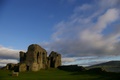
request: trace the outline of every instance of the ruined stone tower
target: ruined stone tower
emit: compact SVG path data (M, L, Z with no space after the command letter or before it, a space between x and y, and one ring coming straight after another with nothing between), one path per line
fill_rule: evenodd
M49 66L53 68L56 68L61 65L61 55L56 52L52 51L49 56L49 60L50 60L49 64L51 64Z
M40 46L36 44L33 44L29 46L27 52L26 53L21 51L20 52L20 57L19 70L20 72L25 71L37 71L41 69L44 69L52 67L52 68L56 68L61 65L61 55L53 51L50 53L49 57L47 57L47 53L45 49L44 49Z

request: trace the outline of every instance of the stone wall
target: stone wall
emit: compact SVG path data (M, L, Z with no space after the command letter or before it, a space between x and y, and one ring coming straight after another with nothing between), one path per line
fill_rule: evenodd
M46 64L47 64L47 54L46 50L41 47L40 46L36 44L33 44L28 47L28 51L26 53L26 64L27 66L31 66L38 65L38 68L37 66L38 70L40 69L44 69ZM32 67L31 69L33 69Z
M24 63L20 63L19 66L19 72L22 72L27 70L27 65Z
M25 52L21 51L19 52L20 56L20 63L24 63L26 59L26 55Z
M18 70L19 72L19 64L8 63L6 66L7 67L3 67L8 70L13 70L17 72Z

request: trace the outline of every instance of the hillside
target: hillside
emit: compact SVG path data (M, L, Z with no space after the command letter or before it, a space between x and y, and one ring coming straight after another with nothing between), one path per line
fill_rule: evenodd
M107 62L99 64L94 65L87 67L88 69L91 68L95 68L99 67L104 69L109 72L120 72L120 61L110 61L108 62Z

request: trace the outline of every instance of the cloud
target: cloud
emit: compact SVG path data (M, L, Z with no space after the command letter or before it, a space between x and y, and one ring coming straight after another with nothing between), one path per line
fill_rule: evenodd
M10 59L0 59L0 63L2 64L13 63L18 63L18 60Z
M102 7L107 7L107 8L110 8L110 7L116 7L117 6L117 7L119 6L120 7L119 5L120 4L120 0L102 0L100 1L100 4ZM109 4L107 4L108 2ZM106 4L107 4L107 5Z
M63 64L61 65L74 65L87 66L98 64L105 62L112 61L110 60L117 61L118 61L120 57L120 56L106 56L102 57L104 56L100 57L101 56L97 57L99 56L88 56L90 57L87 56L85 57L71 57L67 58L69 57L63 58L62 62Z
M111 8L113 9L108 9L105 14L104 14L98 18L98 22L96 24L93 28L94 28L94 30L99 32L103 31L104 27L105 29L109 23L116 21L119 17L119 10L115 8Z
M75 8L74 12L78 12L82 10L85 11L83 10L88 10L92 8L92 5L87 4L83 4L83 5Z
M62 58L62 62L63 64L71 62L74 62L76 60L73 58Z
M69 57L91 56L104 56L115 55L119 55L120 50L118 48L120 45L118 45L120 42L120 33L119 29L116 33L116 30L113 30L118 26L112 25L118 23L115 23L119 21L120 13L120 11L117 5L118 4L117 1L119 0L112 1L111 4L109 4L103 7L103 0L99 2L95 2L95 5L91 4L84 4L75 8L74 13L67 21L62 21L55 26L55 30L57 30L53 33L51 42L47 42L47 43L45 46L43 42L42 45L48 49L49 51L53 50L58 52L62 54L65 57ZM80 11L81 9L85 10L87 9L89 8L91 9L85 12ZM107 34L109 31L111 27L113 28L112 32L108 34ZM74 59L68 59L69 62L69 60L74 61ZM109 1L111 0L107 0ZM108 31L106 31L107 29Z
M0 66L6 66L6 64L11 63L18 63L18 60L14 59L0 59Z
M94 52L94 51L91 53L96 53L96 54L100 52L102 54L103 52L103 54L112 52L113 50L114 52L115 47L115 43L116 43L118 38L120 35L120 33L119 33L112 35L104 36L104 34L102 34L102 31L107 28L108 28L108 24L110 24L118 19L119 15L119 11L118 10L113 8L114 9L109 9L102 15L98 18L98 20L93 27L89 28L86 29L81 32L80 33L80 40L87 46L88 44L89 48L89 51L93 49L93 50L97 50ZM96 52L97 51L99 52Z
M0 46L0 66L4 66L9 63L18 63L19 57L19 51L21 50L16 50L9 48L5 48L7 47Z
M19 57L19 50L15 50L10 48L5 48L7 47L0 46L0 58L9 59L18 59Z
M63 57L62 60L63 66L65 64L69 64L74 63L74 64L78 61L93 60L96 59L96 56L92 56L88 57L89 56L85 57Z

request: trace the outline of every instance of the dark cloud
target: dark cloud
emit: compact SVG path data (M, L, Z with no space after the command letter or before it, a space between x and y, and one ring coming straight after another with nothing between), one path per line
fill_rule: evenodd
M19 51L21 50L16 50L9 48L5 48L7 47L0 46L0 66L4 66L8 63L17 63L19 60Z
M8 48L1 46L0 47L0 58L1 58L5 59L3 58L10 59L18 59L19 57L19 50L16 50Z

